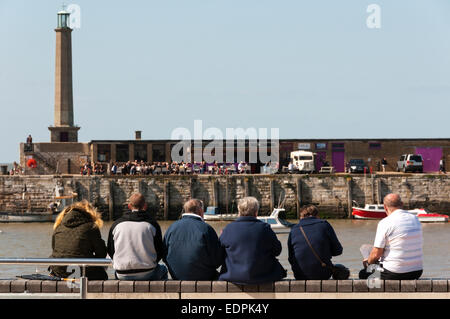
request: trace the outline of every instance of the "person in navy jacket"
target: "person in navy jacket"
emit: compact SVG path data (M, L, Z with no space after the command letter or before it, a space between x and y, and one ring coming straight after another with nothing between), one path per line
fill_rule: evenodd
M318 218L318 209L313 205L307 205L301 212L301 218L298 224L291 229L288 240L288 259L294 273L294 277L298 280L325 280L330 278L332 273L329 267L323 267L312 251L300 229L301 225L305 233L314 249L322 261L326 264L332 266L332 256L342 255L343 249L331 225L326 221Z
M164 255L163 259L167 266L172 279L196 281L197 280L217 280L219 274L216 269L220 267L223 261L223 252L217 235L214 229L209 225L203 221L204 207L202 202L197 199L191 199L185 203L182 218L171 225L166 232L164 238Z
M256 218L259 210L259 204L256 198L252 197L245 197L239 201L238 206L239 217L224 228L220 238L221 245L225 251L225 260L222 266L219 280L227 281L239 284L261 284L280 280L286 276L286 271L279 262L276 257L280 255L282 248L281 244L269 224L262 222Z

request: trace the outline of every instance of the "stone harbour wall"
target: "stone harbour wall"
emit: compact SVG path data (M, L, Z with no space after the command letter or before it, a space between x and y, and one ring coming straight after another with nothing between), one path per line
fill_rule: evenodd
M360 205L381 201L386 194L393 192L400 193L406 208L426 208L434 212L446 213L450 212L450 187L449 178L445 175L419 175L415 174L377 175L372 176L348 175L245 175L220 176L206 175L182 176L91 176L69 175L23 176L0 176L0 212L48 211L48 206L54 199L57 182L61 182L64 187L64 194L78 193L77 200L86 199L95 205L102 213L105 219L116 218L122 215L127 208L126 200L133 192L142 192L146 198L150 209L161 219L177 219L181 213L183 203L190 198L198 198L204 201L205 206L218 206L221 213L237 213L237 200L246 196L255 196L261 203L260 215L267 215L282 202L289 217L296 218L300 207L309 203L317 204L323 217L338 218L348 217L348 207L356 203Z

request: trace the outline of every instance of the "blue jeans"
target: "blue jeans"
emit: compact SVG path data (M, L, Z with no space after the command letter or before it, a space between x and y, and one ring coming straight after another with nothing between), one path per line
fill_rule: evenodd
M146 281L167 280L168 278L168 271L166 266L165 265L157 264L156 267L152 271L132 274L121 274L115 273L117 278L117 279L121 280L136 281Z

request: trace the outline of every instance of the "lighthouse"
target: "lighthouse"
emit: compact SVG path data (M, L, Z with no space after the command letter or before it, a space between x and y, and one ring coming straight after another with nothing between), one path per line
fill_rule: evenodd
M72 30L69 23L70 13L64 9L57 13L56 44L55 67L55 93L54 116L54 125L49 127L51 135L51 142L78 142L78 130L81 128L74 125L73 98L72 71L72 55L71 34Z

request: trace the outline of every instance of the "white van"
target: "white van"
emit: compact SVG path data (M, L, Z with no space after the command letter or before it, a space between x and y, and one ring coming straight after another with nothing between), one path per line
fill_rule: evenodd
M301 173L313 173L315 170L315 155L317 154L309 151L298 150L300 151L294 151L290 153L291 162L293 163L294 169L295 170L300 172Z

